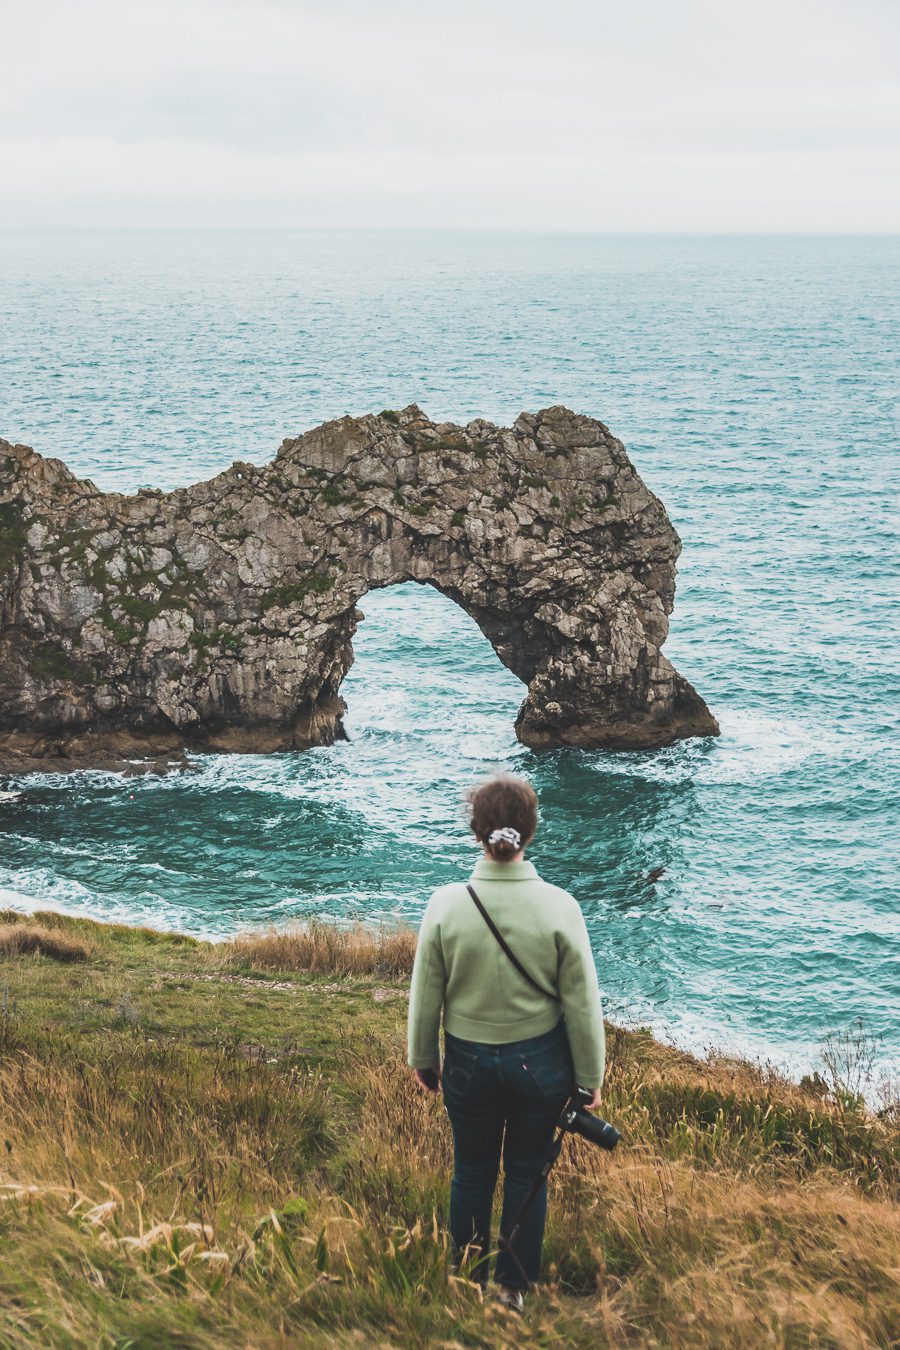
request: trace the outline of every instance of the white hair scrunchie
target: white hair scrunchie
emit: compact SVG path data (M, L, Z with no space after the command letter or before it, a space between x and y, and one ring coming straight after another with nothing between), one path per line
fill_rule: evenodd
M492 845L502 842L507 843L513 846L516 851L521 847L521 833L510 826L492 830L487 841Z

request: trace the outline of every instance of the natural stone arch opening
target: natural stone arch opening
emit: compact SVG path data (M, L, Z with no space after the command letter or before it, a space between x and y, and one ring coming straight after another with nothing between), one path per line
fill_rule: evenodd
M345 704L344 724L350 739L384 730L399 734L429 732L437 724L443 732L452 726L480 735L489 727L504 740L511 732L527 688L499 660L489 641L465 611L431 585L412 582L370 590L358 603L365 618L359 622L353 641L353 662L339 690Z
M422 565L417 576L402 571L392 572L384 578L370 572L368 588L356 597L351 610L338 617L333 634L333 645L325 659L340 676L338 685L329 680L316 700L317 711L327 706L336 718L333 733L323 728L322 740L326 742L344 737L343 715L347 708L343 694L343 680L355 661L353 642L365 617L365 604L369 596L414 584L447 600L474 624L501 664L517 678L521 686L519 713L515 723L517 729L525 704L529 684L536 670L536 663L518 615L499 613L489 605L475 602L461 585L440 582L432 575L423 575L428 555L419 555ZM444 559L438 559L438 567L445 575L451 571ZM318 735L310 738L318 743Z
M554 746L641 748L719 730L706 705L661 653L673 601L679 541L660 501L644 487L622 446L602 423L559 408L520 416L509 430L478 419L464 427L430 422L414 404L401 412L337 420L285 443L264 468L238 462L210 481L168 493L107 494L25 447L0 442L0 745L9 762L42 761L55 754L73 763L184 748L268 751L331 743L341 732L341 681L351 662L359 599L372 589L414 581L432 585L472 616L500 658L528 687L515 727L520 740L536 749Z

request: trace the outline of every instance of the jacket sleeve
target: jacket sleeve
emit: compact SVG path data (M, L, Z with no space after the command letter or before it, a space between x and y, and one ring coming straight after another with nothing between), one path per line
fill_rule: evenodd
M605 1036L601 1000L596 969L584 918L577 903L573 901L572 916L559 936L559 990L574 1066L576 1082L583 1088L592 1090L602 1085L605 1069Z
M444 1002L446 979L435 901L433 896L426 909L420 928L412 976L408 1020L408 1064L414 1068L426 1068L440 1065L440 1042L439 1035L441 1014Z

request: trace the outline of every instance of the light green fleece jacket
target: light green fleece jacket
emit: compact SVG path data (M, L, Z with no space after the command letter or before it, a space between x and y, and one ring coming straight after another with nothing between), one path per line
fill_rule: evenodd
M470 881L488 913L524 968L545 990L557 992L555 1000L533 988L514 967L488 928L463 882L444 886L433 892L422 920L412 978L408 1025L408 1063L416 1069L440 1064L439 1032L442 1009L445 1032L466 1040L498 1045L532 1038L551 1030L564 1015L578 1085L591 1090L601 1085L605 1066L605 1040L598 980L583 915L571 894L542 880L530 861L511 863L481 859L476 865Z

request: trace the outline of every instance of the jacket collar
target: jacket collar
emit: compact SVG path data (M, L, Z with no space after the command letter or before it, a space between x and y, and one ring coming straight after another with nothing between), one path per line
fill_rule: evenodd
M526 860L514 863L482 858L476 862L472 874L473 880L510 881L522 881L536 879L538 875L534 864Z

